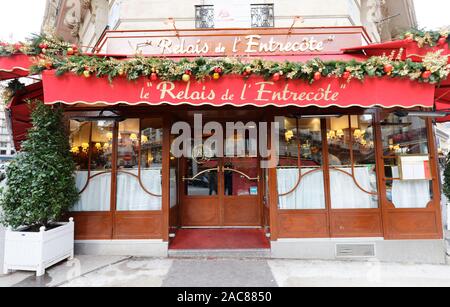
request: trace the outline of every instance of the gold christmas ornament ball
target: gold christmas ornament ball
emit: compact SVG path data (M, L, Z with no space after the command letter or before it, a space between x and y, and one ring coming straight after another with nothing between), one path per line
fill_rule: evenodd
M189 82L191 77L189 76L191 75L185 74L182 76L182 80L185 82Z

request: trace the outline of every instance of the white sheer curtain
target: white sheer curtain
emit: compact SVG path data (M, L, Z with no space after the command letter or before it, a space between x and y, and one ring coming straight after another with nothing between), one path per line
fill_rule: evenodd
M96 176L94 176L105 171L92 171L90 175L95 177L90 180L88 185L84 191L80 196L79 200L71 210L71 211L78 212L106 211L110 211L111 173L107 173ZM88 171L77 171L76 174L76 184L79 191L85 187L88 177Z
M337 170L330 170L330 181L331 205L333 209L363 209L378 208L378 203L376 195L371 195L364 192L356 185L352 177ZM354 167L355 178L361 188L362 187L365 191L372 192L376 192L376 176L370 169L369 167ZM341 168L339 169L349 174L352 174L352 168Z
M119 173L117 179L117 211L146 211L161 210L162 206L162 198L160 197L151 195L143 190L137 178L131 175L124 173ZM141 172L141 180L146 190L156 195L162 195L161 169L143 169ZM138 175L138 170L126 170L126 172L136 175Z
M426 180L410 180L406 181L394 180L392 188L392 202L396 208L426 208L428 203L431 201L430 190L430 181Z
M323 176L323 171L318 171L305 175L302 179L299 185L295 191L288 195L279 197L279 208L287 210L318 209L325 209L324 183ZM284 194L292 190L295 186L298 180L299 174L299 169L277 169L278 191L279 194ZM305 168L301 170L302 175L314 170L310 168Z

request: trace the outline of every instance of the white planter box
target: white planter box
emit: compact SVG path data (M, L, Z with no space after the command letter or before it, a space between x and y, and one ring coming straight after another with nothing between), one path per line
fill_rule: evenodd
M45 274L45 269L65 259L72 259L74 255L74 223L71 217L68 223L60 223L61 226L47 231L42 227L40 232L26 232L6 230L5 239L5 246L4 273L7 274L11 270L15 270L36 271L36 276L41 276Z

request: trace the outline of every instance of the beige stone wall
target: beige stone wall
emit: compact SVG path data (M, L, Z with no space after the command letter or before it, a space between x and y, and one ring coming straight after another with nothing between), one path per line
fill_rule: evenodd
M215 15L215 28L247 28L251 27L250 4L273 3L275 14L275 27L291 27L297 15L302 18L294 26L299 27L360 26L365 26L369 34L374 41L390 39L392 32L398 32L400 28L408 28L415 24L415 15L412 0L48 0L48 10L44 24L56 24L56 32L73 35L72 40L79 42L87 50L97 42L107 26L113 30L171 29L172 25L168 21L169 16L174 19L177 29L195 29L195 5L214 5ZM57 11L59 16L54 16ZM396 17L385 19L400 14Z

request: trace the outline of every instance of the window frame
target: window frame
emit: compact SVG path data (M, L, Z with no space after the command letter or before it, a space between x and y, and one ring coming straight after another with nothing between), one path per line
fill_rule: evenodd
M274 3L258 3L254 4L250 4L250 27L256 29L260 28L264 29L265 28L274 28L275 26L275 7ZM265 26L257 25L259 24L253 22L254 18L255 15L259 15L255 12L261 13L261 12L264 8L268 10L269 14L268 16L263 16L260 14L262 18L266 18L269 25L270 26ZM270 16L270 12L272 12L272 16Z

